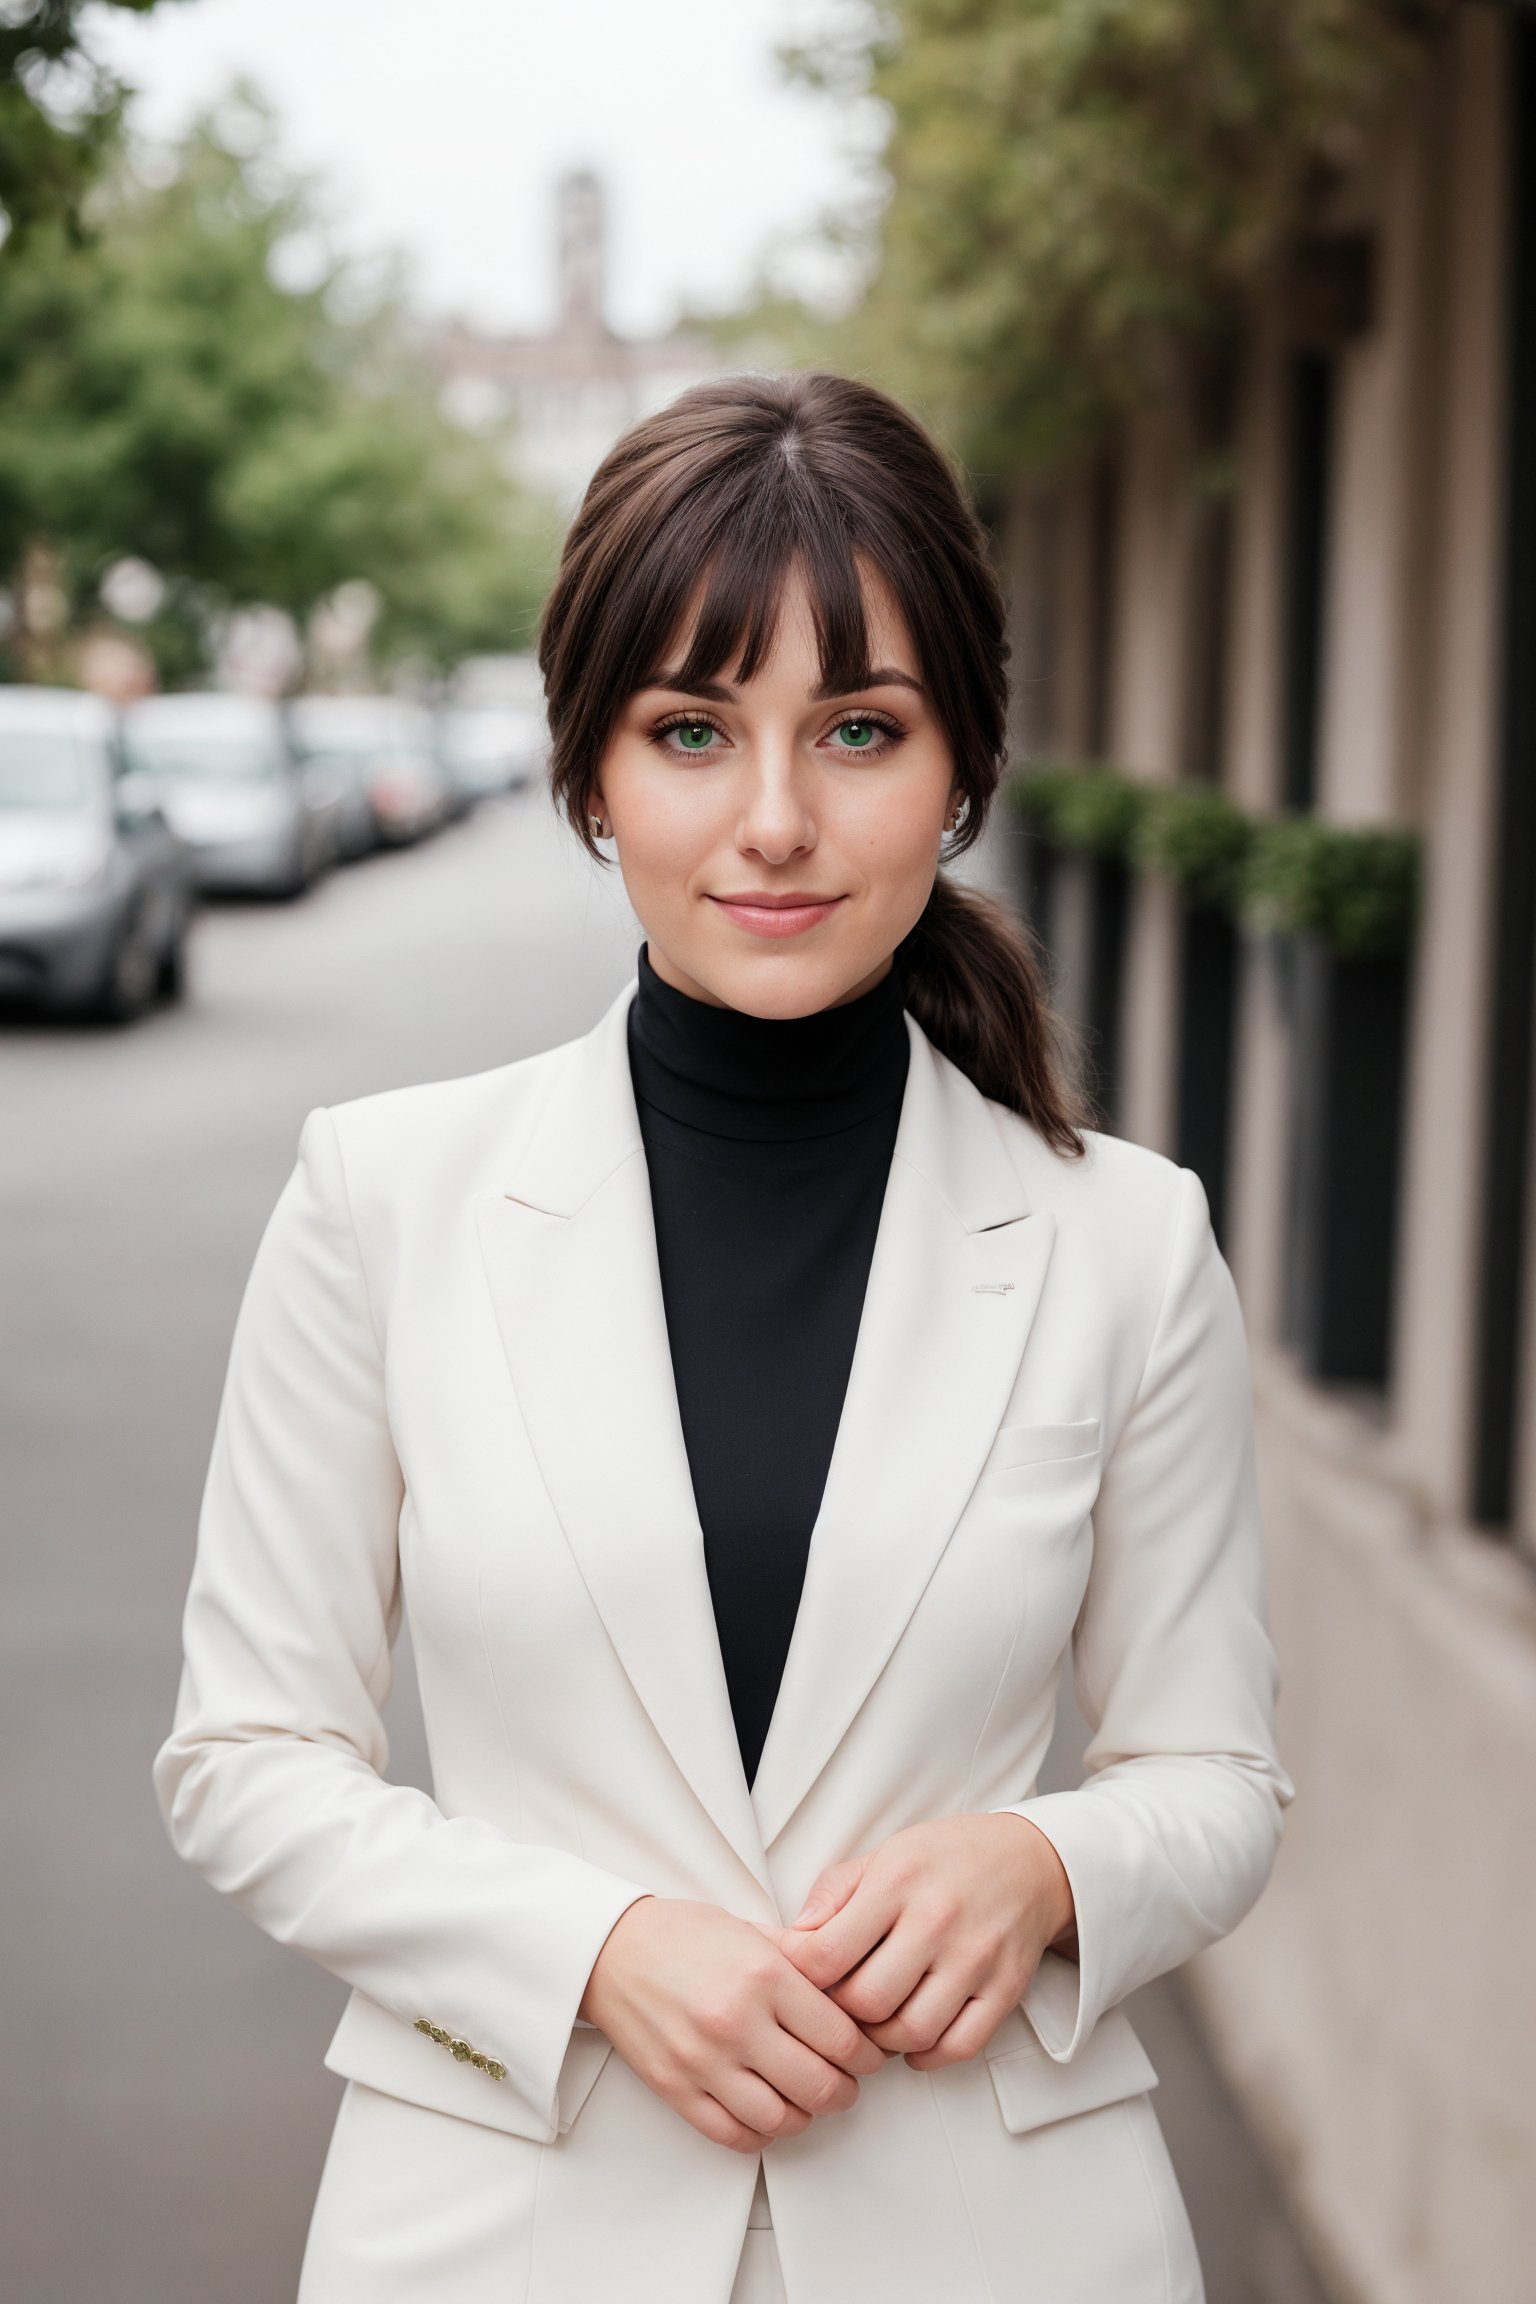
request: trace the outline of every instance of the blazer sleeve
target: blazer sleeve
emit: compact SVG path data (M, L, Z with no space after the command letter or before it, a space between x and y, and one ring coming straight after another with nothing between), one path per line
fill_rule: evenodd
M1184 1168L1163 1295L1139 1388L1104 1473L1094 1515L1093 1566L1072 1641L1075 1693L1091 1732L1081 1789L1031 1798L1013 1808L1053 1842L1070 1880L1077 1912L1078 1964L1047 1955L1023 2003L1045 2049L1060 2062L1071 2059L1105 2009L1231 1930L1256 1900L1270 1873L1293 1786L1278 1762L1274 1730L1276 1662L1266 1628L1249 1357L1235 1285L1214 1237L1203 1185Z
M173 1731L154 1763L156 1792L176 1851L278 1941L299 1948L408 2025L430 2026L516 2096L529 2136L546 2141L557 2133L557 2079L590 1969L614 1921L646 1890L558 1849L519 1844L474 1816L447 1817L425 1792L383 1781L388 1752L381 1718L401 1613L397 1530L404 1484L391 1439L384 1376L333 1123L323 1110L307 1120L297 1167L263 1236L239 1315L206 1487L184 1630L185 1662Z

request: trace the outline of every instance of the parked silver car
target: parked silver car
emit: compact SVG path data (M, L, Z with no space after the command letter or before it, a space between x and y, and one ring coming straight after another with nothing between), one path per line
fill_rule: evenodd
M373 852L379 846L379 831L374 808L357 762L344 753L322 751L309 755L294 738L310 801L326 827L334 860L339 863L353 862Z
M439 750L453 782L471 800L521 787L541 772L547 752L547 729L542 705L487 704L449 707L441 716L438 733Z
M185 934L192 898L189 859L148 790L123 771L116 713L102 699L65 690L0 686L0 991L9 1001L124 1020L146 1009L156 997L176 998L183 987Z
M268 700L229 694L191 693L154 697L131 707L124 718L124 740L130 768L149 783L173 828L190 847L199 886L208 891L290 897L300 894L334 861L338 837L323 796L317 793L296 755L285 710Z
M367 794L380 843L401 845L437 828L453 810L456 796L436 750L431 715L423 709L389 697L300 697L290 709L297 748L312 770L326 764L351 777Z

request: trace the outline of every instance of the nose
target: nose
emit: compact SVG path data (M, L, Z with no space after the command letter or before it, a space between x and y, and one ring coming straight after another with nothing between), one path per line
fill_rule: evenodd
M749 780L737 831L737 847L744 854L755 854L768 865L781 865L814 849L817 837L807 778L803 773L792 736L766 738L754 747L748 770Z

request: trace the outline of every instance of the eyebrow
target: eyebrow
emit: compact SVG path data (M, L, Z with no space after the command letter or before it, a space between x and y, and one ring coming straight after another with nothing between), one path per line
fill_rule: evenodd
M840 695L853 695L866 689L884 686L902 687L920 695L924 693L922 682L897 667L873 667L862 680L846 685L824 681L814 692L815 701L828 701ZM714 702L727 703L736 701L738 690L729 683L706 679L685 682L663 668L649 675L641 684L643 689L660 688Z

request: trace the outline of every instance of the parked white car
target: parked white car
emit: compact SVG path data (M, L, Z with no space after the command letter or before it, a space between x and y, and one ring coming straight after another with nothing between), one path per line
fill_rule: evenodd
M439 749L451 778L463 794L473 799L520 787L541 773L547 750L547 727L541 705L488 705L452 706L443 713L439 725Z
M431 715L425 709L388 697L300 697L290 708L297 749L312 771L328 767L355 780L367 794L380 842L406 844L437 828L453 810L455 796L437 752Z
M300 894L335 860L337 837L323 798L313 790L295 751L285 710L268 700L230 694L190 693L154 697L131 707L124 718L124 741L130 768L151 786L173 829L191 848L198 884L208 891L290 897Z

